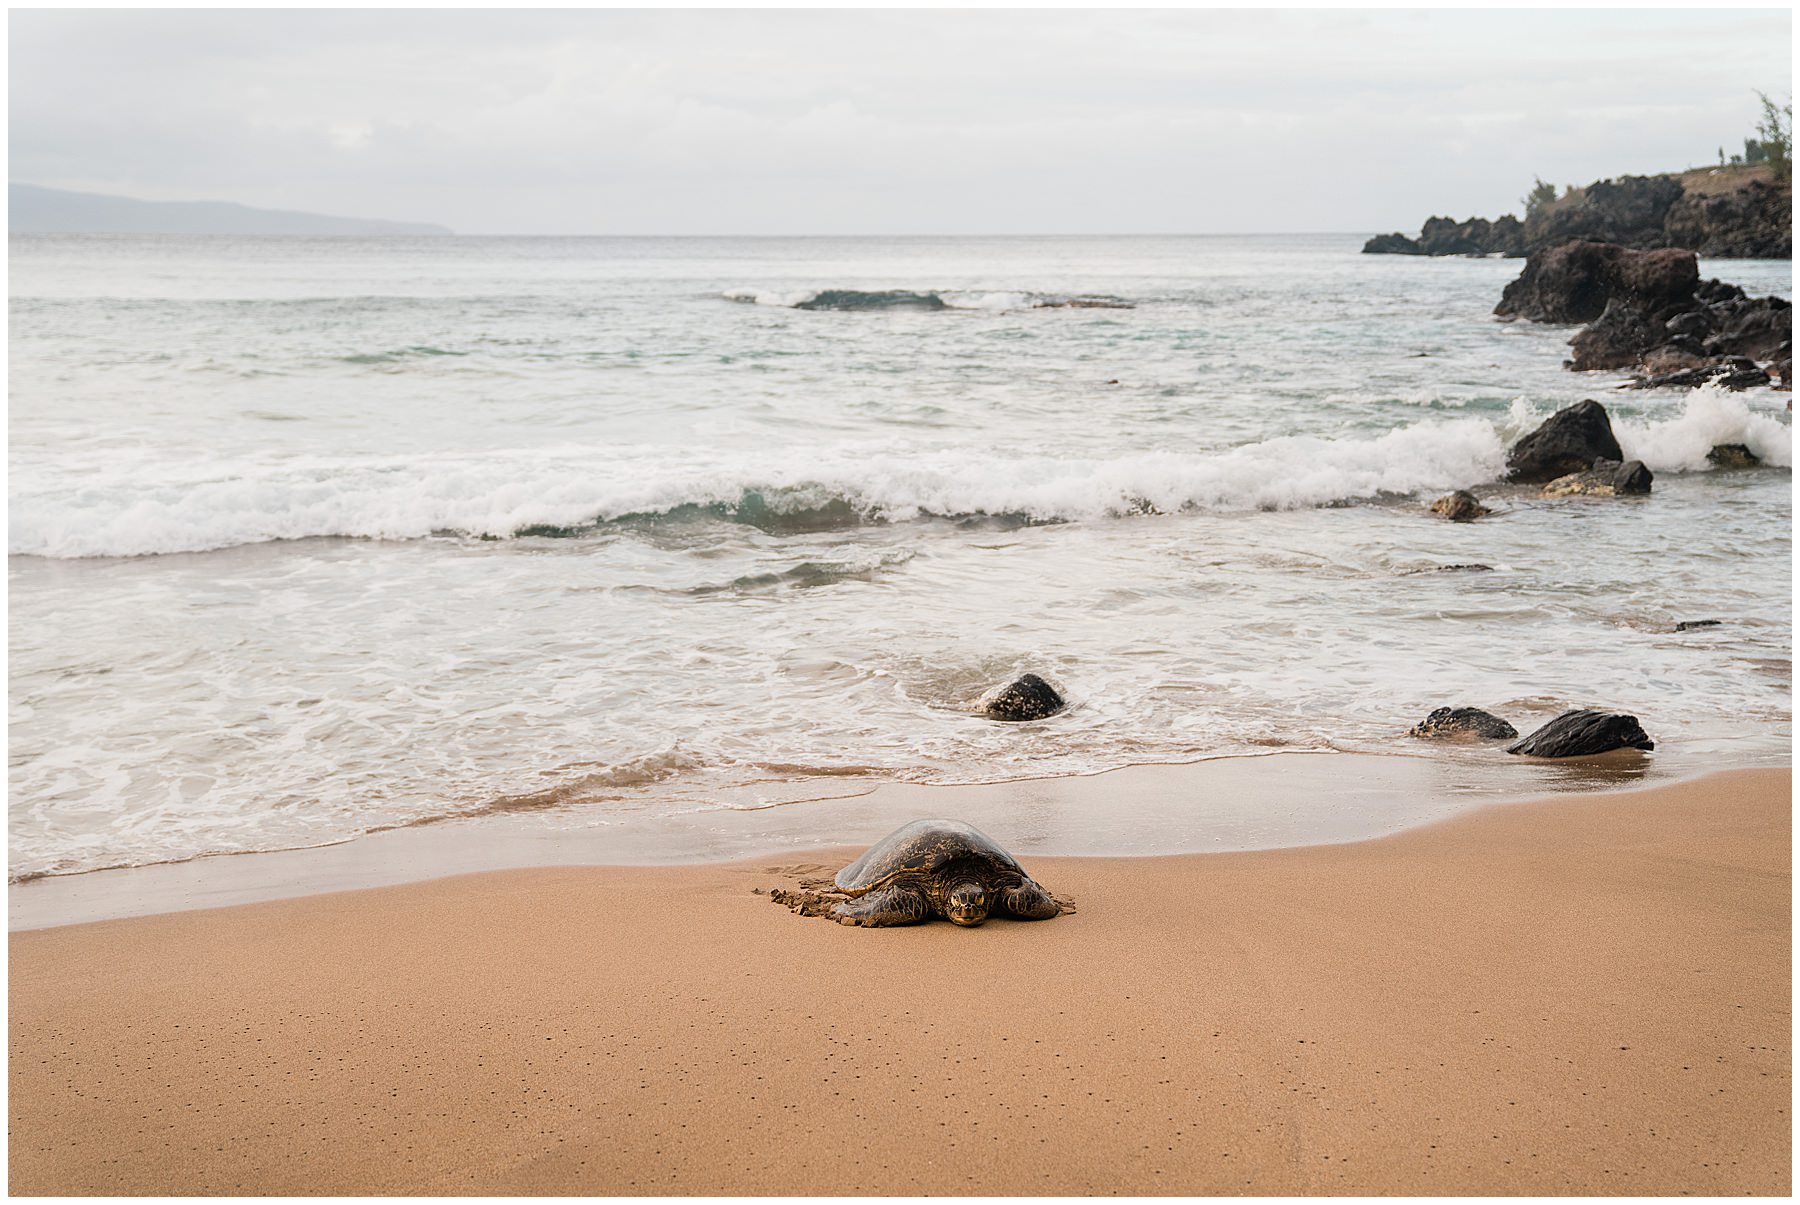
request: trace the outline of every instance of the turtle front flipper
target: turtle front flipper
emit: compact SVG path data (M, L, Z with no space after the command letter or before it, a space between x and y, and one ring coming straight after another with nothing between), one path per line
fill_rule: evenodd
M923 892L895 885L875 890L860 898L838 904L831 914L839 923L868 927L883 927L913 924L930 919L931 907Z
M1061 910L1060 906L1048 892L1032 880L1026 879L1022 884L1001 892L1001 899L1004 909L1008 914L1018 918L1034 920L1054 918Z

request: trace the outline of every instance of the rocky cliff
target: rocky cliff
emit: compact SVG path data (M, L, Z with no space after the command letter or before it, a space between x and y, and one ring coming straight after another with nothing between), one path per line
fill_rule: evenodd
M1564 365L1576 371L1624 369L1633 372L1636 387L1692 386L1712 381L1732 390L1775 383L1778 388L1791 388L1792 305L1781 297L1750 298L1739 287L1699 277L1696 253L1687 249L1632 250L1612 243L1573 240L1531 253L1519 278L1508 285L1494 314L1502 318L1551 323L1586 323L1570 340L1574 355Z
M1792 182L1776 179L1767 168L1700 169L1681 174L1596 181L1533 210L1523 222L1509 215L1492 222L1477 217L1461 223L1437 216L1427 220L1417 240L1398 233L1370 238L1364 253L1431 255L1491 255L1522 256L1575 239L1603 242L1640 250L1680 247L1708 257L1789 259L1792 240Z

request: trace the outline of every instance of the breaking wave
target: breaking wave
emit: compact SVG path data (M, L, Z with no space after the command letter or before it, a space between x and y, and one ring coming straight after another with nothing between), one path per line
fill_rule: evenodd
M1744 394L1731 392L1715 384L1699 386L1689 394L1680 413L1662 421L1614 420L1616 434L1625 456L1641 460L1654 471L1708 470L1707 452L1720 444L1743 444L1767 465L1791 466L1791 427L1775 415L1751 410Z
M1483 418L1460 418L1408 426L1371 438L1283 437L1213 452L1145 452L1106 457L1029 456L972 449L895 449L886 443L738 454L604 447L446 454L407 458L321 458L306 462L178 464L99 475L100 482L71 487L60 475L14 467L9 547L12 554L70 558L197 552L263 542L319 537L410 539L440 534L494 538L579 536L622 525L638 527L706 520L740 523L783 534L923 519L1028 524L1195 511L1285 510L1340 504L1491 480L1501 468L1504 446L1499 431Z
M1665 417L1654 417L1662 411L1652 403L1647 406L1654 413L1638 415L1621 414L1622 404L1608 400L1609 418L1625 458L1640 460L1655 472L1708 471L1715 467L1707 461L1707 454L1715 445L1742 444L1769 466L1791 467L1791 426L1772 410L1754 408L1750 403L1759 394L1730 391L1712 382L1692 389L1682 398L1681 408ZM1534 429L1555 410L1554 406L1535 405L1518 397L1501 423L1501 436L1509 443ZM1762 392L1762 399L1786 396Z

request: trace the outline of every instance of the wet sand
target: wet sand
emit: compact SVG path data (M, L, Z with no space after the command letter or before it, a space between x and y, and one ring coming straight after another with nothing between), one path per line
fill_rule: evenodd
M515 870L353 892L17 933L11 936L10 1190L31 1193L1783 1193L1790 1189L1790 772L1747 771L1654 790L1495 807L1359 845L1137 859L1028 859L1027 869L1080 910L1048 922L861 931L792 915L753 889L788 885L854 851L710 866Z
M1221 758L1180 765L1139 765L1088 776L1061 776L962 786L843 780L802 780L799 801L771 805L706 807L670 813L655 807L604 812L600 820L531 811L488 814L449 823L391 829L320 847L210 857L14 882L8 889L8 928L29 929L385 886L497 870L582 865L691 865L759 857L811 856L825 833L847 845L870 843L921 815L952 815L1000 836L1018 856L1129 857L1267 849L1368 840L1497 802L1522 802L1542 796L1654 785L1667 772L1655 756L1627 750L1599 758L1559 762L1496 756L1492 748L1449 746L1412 756L1286 751L1262 756Z

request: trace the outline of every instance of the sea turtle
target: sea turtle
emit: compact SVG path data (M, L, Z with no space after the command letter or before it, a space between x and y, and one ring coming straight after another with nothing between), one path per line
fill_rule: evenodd
M903 825L835 875L836 888L852 898L834 906L830 915L841 923L873 927L912 924L940 915L961 926L979 926L992 912L1032 920L1055 917L1062 908L1048 892L1026 875L1014 858L990 838L969 824L949 819L926 819Z

